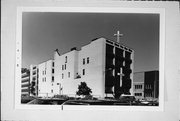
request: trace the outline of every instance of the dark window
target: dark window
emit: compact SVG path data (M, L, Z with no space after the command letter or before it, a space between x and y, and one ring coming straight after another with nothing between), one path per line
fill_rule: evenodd
M68 77L70 77L70 72L68 72Z
M64 65L62 65L62 70L64 70Z
M142 93L135 93L135 96L142 96Z
M83 66L85 63L85 58L83 58Z
M67 63L67 56L65 56L65 63Z
M54 82L54 76L52 76L52 82Z
M52 66L54 67L54 62L52 62Z
M53 90L51 90L51 93L53 93Z
M64 66L64 67L66 71L66 63Z
M89 57L87 57L87 64L89 64Z
M85 75L85 69L83 69L83 75Z
M35 79L37 78L33 77L33 81L37 80Z
M52 69L52 73L54 73L54 69Z
M33 67L33 69L36 69L36 67Z
M64 74L62 74L62 80L64 78Z

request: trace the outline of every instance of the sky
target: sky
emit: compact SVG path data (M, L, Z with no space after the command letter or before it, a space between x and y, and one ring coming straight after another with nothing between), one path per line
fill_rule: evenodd
M45 61L53 58L53 53L55 49L59 49L60 54L63 54L69 51L72 47L76 47L80 49L83 46L91 42L92 39L102 37L115 41L117 37L113 36L118 30L123 34L119 42L131 48L135 51L134 56L134 72L157 70L159 69L159 14L145 14L123 13L81 13L43 12L24 12L22 22L22 67L29 68L30 64L38 64Z

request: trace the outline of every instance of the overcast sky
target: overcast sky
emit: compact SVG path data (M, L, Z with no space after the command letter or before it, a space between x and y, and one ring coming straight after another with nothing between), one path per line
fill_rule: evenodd
M23 41L22 50L22 67L30 68L29 67L30 64L37 64L50 59L53 58L53 53L55 49L59 49L61 54L68 52L72 47L77 47L79 48L89 43L92 39L100 37L104 37L111 40L116 41L116 39L113 35L119 30L124 36L120 40L123 44L135 50L134 61L134 71L137 72L144 71L155 70L159 69L159 15L155 14L140 14L110 13L49 13L37 13L27 12L23 14L23 23L22 34Z

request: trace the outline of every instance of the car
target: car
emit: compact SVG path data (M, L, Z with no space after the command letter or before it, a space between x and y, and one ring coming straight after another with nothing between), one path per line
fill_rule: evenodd
M131 95L121 95L119 99L120 102L123 103L127 103L131 105L135 103L136 99L135 96Z

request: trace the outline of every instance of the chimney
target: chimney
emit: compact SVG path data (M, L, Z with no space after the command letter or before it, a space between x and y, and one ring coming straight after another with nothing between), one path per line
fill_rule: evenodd
M72 50L70 51L77 50L77 49L78 48L74 47L70 49Z

